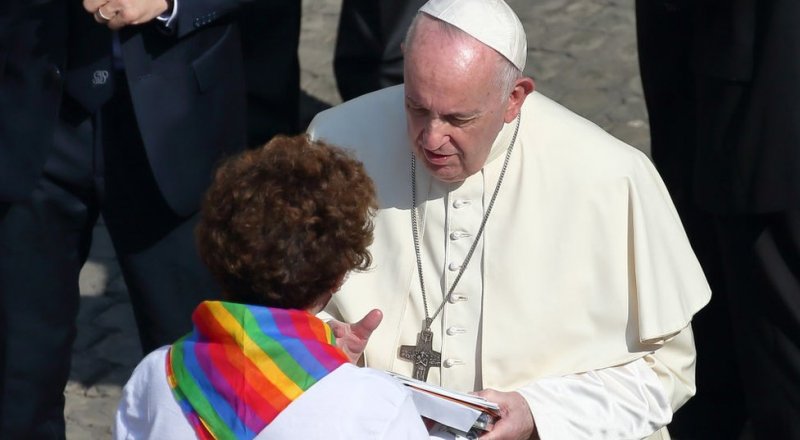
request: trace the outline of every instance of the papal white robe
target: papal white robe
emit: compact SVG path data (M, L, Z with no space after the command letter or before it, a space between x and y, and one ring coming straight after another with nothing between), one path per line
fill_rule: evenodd
M710 291L664 185L646 155L607 134L603 130L538 93L528 95L521 112L521 124L502 187L482 237L453 296L433 325L435 350L441 351L442 367L432 369L428 381L463 391L485 388L520 392L530 405L542 438L644 438L670 420L662 414L664 404L673 412L694 394L694 348L690 324L693 315L710 300ZM354 151L376 183L380 207L375 219L374 264L369 271L351 274L327 310L331 317L354 323L374 307L383 310L384 320L371 337L364 356L367 366L411 375L413 364L397 357L400 345L414 345L424 316L411 229L410 148L406 130L403 85L369 94L318 114L309 128L309 135ZM485 168L457 185L435 181L420 162L416 175L424 274L430 313L437 308L464 261L496 184L515 125L514 121L500 130ZM651 388L640 370L644 365L660 383ZM664 429L652 438L669 438ZM586 408L599 409L594 416L584 413ZM621 429L626 423L636 428Z

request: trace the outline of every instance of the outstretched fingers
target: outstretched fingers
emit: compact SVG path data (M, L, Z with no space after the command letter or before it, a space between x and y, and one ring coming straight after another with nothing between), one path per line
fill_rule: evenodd
M377 309L373 309L357 322L352 324L332 320L328 322L337 340L337 344L348 356L352 363L358 363L366 347L368 341L372 333L379 325L383 318L382 312Z

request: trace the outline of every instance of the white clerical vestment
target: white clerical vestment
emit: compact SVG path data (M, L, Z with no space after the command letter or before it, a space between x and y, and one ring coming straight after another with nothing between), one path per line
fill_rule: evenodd
M542 438L643 438L670 421L671 413L694 394L694 349L690 324L692 316L710 300L710 291L664 185L646 156L537 92L528 96L521 110L521 124L502 186L483 234L453 295L433 324L433 349L441 352L442 366L431 370L427 381L462 391L490 388L520 392L530 405ZM351 274L326 311L336 319L354 323L374 307L383 310L384 320L371 337L365 353L366 365L411 376L413 364L397 356L400 345L414 345L425 315L416 264L411 225L411 150L406 132L403 86L397 86L366 95L319 114L308 128L311 136L354 151L376 183L380 207L375 220L375 240L371 248L374 264L369 271ZM484 168L461 183L449 184L434 180L421 163L417 164L416 179L423 272L430 314L439 306L466 257L495 188L516 121L500 130ZM623 420L630 388L642 390L641 405L652 428L620 430L613 423L639 425L641 420ZM582 408L611 408L610 414L582 414ZM652 438L669 438L664 429Z
M255 439L308 439L349 440L356 439L421 440L429 437L408 390L383 372L344 364L320 380L294 401L257 435ZM170 389L166 375L166 357L169 347L162 347L147 355L137 367L124 388L115 418L113 438L117 440L172 440L197 439L196 435Z

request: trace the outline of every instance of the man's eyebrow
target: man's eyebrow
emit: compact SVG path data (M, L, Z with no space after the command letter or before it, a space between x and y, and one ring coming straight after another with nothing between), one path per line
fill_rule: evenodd
M441 115L443 117L461 119L472 119L478 117L483 113L479 110L473 110L475 111L459 112ZM422 108L425 107L416 102L412 97L406 96L405 99L407 104L416 107Z
M439 116L446 119L451 119L465 121L471 120L479 117L484 113L480 110L471 110L473 111L457 112L445 114Z
M457 119L466 120L473 119L479 116L480 116L481 112L479 111L473 111L471 112L466 112L454 113L445 115L443 116Z
M415 100L408 96L406 96L405 99L407 103L416 106L420 106Z

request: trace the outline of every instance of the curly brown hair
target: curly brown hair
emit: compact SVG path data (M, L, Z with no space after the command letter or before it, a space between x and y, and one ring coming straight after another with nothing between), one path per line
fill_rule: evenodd
M344 275L351 270L365 270L371 265L371 256L367 248L371 244L373 228L372 217L377 207L374 185L361 164L342 149L302 136L278 136L261 148L244 152L225 161L219 169L203 203L200 222L196 230L198 248L202 259L223 288L223 297L230 301L281 308L308 309L327 293L336 288Z

